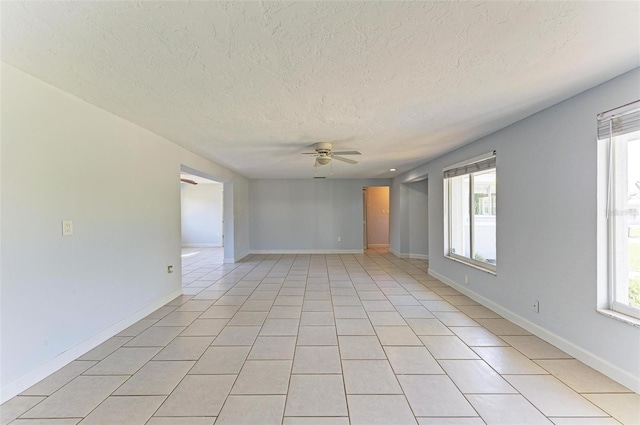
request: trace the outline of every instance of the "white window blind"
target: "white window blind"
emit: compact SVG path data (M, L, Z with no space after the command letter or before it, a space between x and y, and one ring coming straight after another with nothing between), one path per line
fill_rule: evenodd
M597 118L598 124L598 139L607 139L640 130L640 100L619 108L599 114Z
M496 168L496 151L493 151L491 154L483 156L483 158L476 161L472 160L462 165L455 165L444 170L444 177L445 179L464 175L486 170Z

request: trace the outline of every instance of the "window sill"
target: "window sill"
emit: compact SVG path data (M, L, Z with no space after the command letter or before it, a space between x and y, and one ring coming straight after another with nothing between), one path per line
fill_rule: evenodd
M445 258L447 258L456 262L464 264L471 267L490 274L495 276L497 275L497 271L486 268L471 262L460 258L451 256L449 255L445 255Z
M631 316L626 315L609 309L597 309L597 312L606 316L614 319L631 325L636 327L640 327L640 319L637 319Z

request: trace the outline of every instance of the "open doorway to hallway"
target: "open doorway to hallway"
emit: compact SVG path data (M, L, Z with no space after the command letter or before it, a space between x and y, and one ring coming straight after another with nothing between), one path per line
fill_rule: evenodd
M181 182L181 242L183 248L220 248L224 246L223 222L223 184L209 179L182 172L180 176Z
M379 248L388 249L389 247L389 186L371 186L363 188L363 233L364 237L363 244L363 249L375 249Z

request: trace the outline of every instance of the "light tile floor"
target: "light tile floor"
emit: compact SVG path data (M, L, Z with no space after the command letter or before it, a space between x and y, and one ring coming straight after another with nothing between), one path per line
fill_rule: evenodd
M640 396L590 368L430 276L425 261L400 259L380 249L360 255L253 255L238 264L223 264L222 249L189 249L183 251L183 280L184 294L1 406L1 424L193 425L256 424L303 425L392 424L449 425L504 424L640 424Z

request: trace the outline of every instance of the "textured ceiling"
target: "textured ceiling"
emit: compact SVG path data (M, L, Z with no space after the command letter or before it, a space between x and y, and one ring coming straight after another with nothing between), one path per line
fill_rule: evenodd
M360 150L359 165L333 164L334 177L387 177L398 174L441 154L497 130L535 112L640 65L640 2L125 2L46 2L2 2L2 60L85 100L125 118L250 178L313 177L313 158L300 155L316 141L334 141L334 150ZM329 167L321 167L319 174L329 174ZM399 168L395 174L386 170L391 167Z

